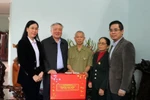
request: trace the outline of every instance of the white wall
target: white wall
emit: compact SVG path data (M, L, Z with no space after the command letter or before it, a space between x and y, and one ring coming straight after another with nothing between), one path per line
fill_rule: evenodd
M145 59L150 60L150 47L149 43L150 39L150 8L149 3L150 5L150 0L130 0L129 3L129 21L128 25L129 29L128 39L132 41L135 47L136 51L136 63L140 63L141 61L141 59ZM137 81L137 87L139 87L139 84L141 76L141 72L137 71L136 70L135 77Z
M136 56L137 62L140 62L142 58L146 59L150 59L150 52L149 54L150 48L149 42L150 40L150 20L149 22L150 18L150 8L149 3L150 5L150 0L142 0L144 1L138 0L131 0L130 3L129 18L130 16L129 21L129 30L130 34L128 38L134 43L136 50Z
M9 54L9 66L13 65L12 64L12 60L16 57L16 50L12 48L12 44L18 42L22 35L25 25L28 21L32 19L37 21L38 22L40 26L39 31L39 35L41 40L49 36L50 36L50 26L52 23L59 22L63 24L64 25L63 38L68 39L73 39L75 31L81 30L85 32L87 38L91 37L96 43L100 37L105 36L109 37L108 26L111 21L116 19L122 21L125 26L125 37L129 36L128 35L128 0L76 0L26 0L13 0L11 6L10 23ZM11 72L9 73L10 81L9 83L11 83ZM10 66L10 71L12 70Z

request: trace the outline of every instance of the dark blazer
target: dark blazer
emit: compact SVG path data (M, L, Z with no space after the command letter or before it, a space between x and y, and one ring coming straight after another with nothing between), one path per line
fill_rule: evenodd
M108 80L109 66L109 61L108 63L109 59L109 54L110 53L106 52L101 59L97 62L97 57L98 59L99 52L96 52L93 57L93 63L90 76L90 80L92 83L92 87L97 89L98 91L100 88L104 90L107 88L108 84Z
M53 38L52 36L48 38L47 38L42 41L42 43L44 50L45 55L45 59L44 64L45 62L45 71L47 72L52 69L55 70L57 70L57 44ZM67 64L68 50L68 45L67 41L61 38L61 42L60 46L61 48L63 61L64 67L64 71L68 70L67 69Z
M123 38L118 42L118 43L114 49L112 53L111 58L109 62L110 66L109 73L109 79L110 89L112 93L117 94L118 94L118 90L121 89L125 90L127 92L129 91L132 77L135 66L135 51L134 47L132 43L128 41Z
M44 47L45 58L44 62L45 66L45 73L43 79L43 100L50 100L50 76L51 75L47 74L48 71L54 69L52 70L57 70L57 44L53 38L52 36L48 38L47 38L42 41L43 49ZM64 68L62 72L68 71L67 70L67 66L68 50L68 45L67 41L61 38L61 42L60 46L62 54L63 64L64 64Z
M20 83L24 82L23 83L27 80L25 80L27 77L28 76L32 78L35 74L39 74L42 71L44 71L44 67L43 54L42 46L40 42L38 41L36 41L39 51L40 59L40 65L37 71L36 69L35 71L36 67L36 58L34 50L32 46L32 45L27 37L23 39L21 39L18 43L17 48L18 60L20 65L20 69L18 77L18 81L19 83L22 82Z

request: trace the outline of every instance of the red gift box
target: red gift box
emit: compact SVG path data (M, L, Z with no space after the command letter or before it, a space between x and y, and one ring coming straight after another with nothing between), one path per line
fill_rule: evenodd
M85 100L86 92L86 78L85 74L53 74L51 75L50 84L51 82L50 87L50 99L53 100L60 100L58 99L65 100Z

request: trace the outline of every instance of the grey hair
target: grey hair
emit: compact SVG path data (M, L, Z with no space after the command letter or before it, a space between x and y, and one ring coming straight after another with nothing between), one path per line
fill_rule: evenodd
M77 33L82 33L84 37L85 37L85 36L84 32L79 30L79 32L78 30L75 34L75 37Z
M53 23L51 26L51 28L56 25L60 25L63 29L63 25L61 23L55 22L57 23Z

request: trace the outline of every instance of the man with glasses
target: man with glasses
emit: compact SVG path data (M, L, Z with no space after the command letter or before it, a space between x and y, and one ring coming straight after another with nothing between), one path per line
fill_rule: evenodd
M110 69L109 70L109 86L111 94L112 100L128 100L128 95L127 95L130 89L132 77L134 71L135 65L135 50L133 44L125 39L124 38L123 36L124 30L123 24L119 21L115 20L117 21L112 21L109 25L110 36L113 41L113 46L110 51L109 58Z

